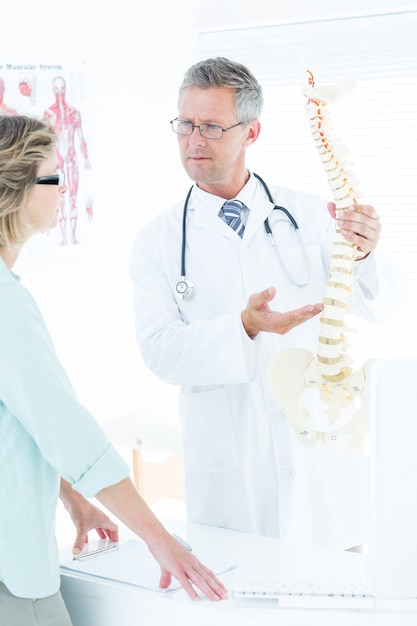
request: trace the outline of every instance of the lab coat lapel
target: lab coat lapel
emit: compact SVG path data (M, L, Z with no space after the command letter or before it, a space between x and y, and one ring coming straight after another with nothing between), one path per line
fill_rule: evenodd
M240 236L221 219L216 211L206 206L199 205L195 207L194 206L192 212L193 218L193 222L196 227L201 227L218 233L229 238L235 239ZM191 218L191 212L189 214Z
M234 239L239 236L218 216L221 206L215 209L198 202L191 196L188 209L188 222L192 221L195 225L218 233L229 238ZM272 214L274 204L267 199L260 189L257 189L250 206L249 217L245 229L242 240L247 241L256 233L263 224L266 218ZM243 203L245 198L242 198Z
M244 241L248 241L254 234L258 232L259 228L263 227L264 222L272 213L274 206L268 199L258 197L249 212L249 218L245 228L243 239Z

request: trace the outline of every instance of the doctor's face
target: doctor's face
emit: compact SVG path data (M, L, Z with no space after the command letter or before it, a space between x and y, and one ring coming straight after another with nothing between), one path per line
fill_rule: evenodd
M224 133L220 139L213 139L202 137L198 128L194 128L191 135L177 135L182 164L190 178L197 183L199 187L208 192L220 195L234 183L246 177L245 154L246 147L256 139L259 129L255 132L255 126L260 123L256 121L249 124L240 124ZM215 124L227 129L242 121L236 118L234 110L234 90L226 87L216 87L205 89L197 87L189 87L183 94L179 109L178 118L183 121L187 121L197 126L201 124Z

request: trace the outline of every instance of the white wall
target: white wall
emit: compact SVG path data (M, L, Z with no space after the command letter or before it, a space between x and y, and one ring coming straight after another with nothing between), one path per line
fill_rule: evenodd
M96 248L92 259L31 266L31 254L25 253L16 268L41 305L60 355L81 399L101 421L125 411L153 402L155 396L148 390L161 387L171 405L176 389L155 382L154 377L142 366L134 334L131 287L128 275L128 257L134 233L157 212L173 203L189 183L178 162L176 142L168 121L175 116L177 89L185 68L195 60L196 34L196 15L191 3L181 0L173 5L167 2L155 2L137 15L137 3L121 0L113 7L74 0L69 11L65 13L58 3L47 0L40 5L25 0L24 20L21 2L8 8L8 29L4 27L0 44L0 57L80 57L86 59L88 75L87 93L89 106L83 120L88 123L88 145L94 173ZM164 402L159 391L159 404Z
M42 55L85 58L88 70L89 148L95 174L95 196L97 245L93 258L76 261L31 266L27 257L23 257L17 268L43 309L61 357L81 399L101 421L123 412L155 403L175 407L176 389L156 381L141 363L134 336L131 290L127 269L130 247L135 232L154 215L184 195L189 182L179 163L175 139L167 123L175 116L177 89L185 69L197 59L197 31L235 24L297 18L346 12L346 8L329 0L286 2L259 0L255 4L246 0L203 0L198 5L190 0L155 2L149 7L138 9L138 3L121 0L111 6L74 0L70 6L46 0L40 5L29 0L18 3L9 3L0 41L0 55ZM391 4L380 0L350 1L348 12L380 9Z
M221 0L200 0L200 7L198 17L198 28L202 30L208 30L241 24L256 24L268 22L300 20L328 16L359 14L365 14L387 10L399 10L408 6L415 6L415 3L405 3L399 6L392 0L349 0L349 2L336 2L332 0L318 0L314 3L309 0L259 0L255 2L247 0L240 2L236 0L227 1Z

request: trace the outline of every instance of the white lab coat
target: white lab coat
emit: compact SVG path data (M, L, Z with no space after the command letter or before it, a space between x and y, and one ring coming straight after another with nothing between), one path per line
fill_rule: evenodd
M141 231L134 241L130 269L134 285L138 344L146 365L161 379L181 387L179 402L183 436L187 512L191 521L284 538L353 545L366 539L366 456L361 452L345 456L325 448L308 449L298 443L269 386L268 367L271 358L285 348L305 348L315 352L319 333L318 317L282 336L261 332L254 341L245 334L240 317L250 295L271 286L276 286L276 296L270 308L283 311L322 301L327 276L334 225L322 200L314 196L280 187L270 187L276 203L289 209L297 221L310 259L311 281L302 289L291 284L282 271L264 228L264 221L268 215L283 257L292 274L299 279L306 275L306 269L294 231L282 214L275 210L258 182L252 176L238 197L251 208L243 240L217 216L223 200L194 188L189 201L186 232L186 275L195 285L195 294L190 300L177 300L174 288L180 277L182 202L157 217ZM374 252L366 260L357 263L357 289L352 305L369 319L388 319L403 307L403 297L396 269L380 252Z

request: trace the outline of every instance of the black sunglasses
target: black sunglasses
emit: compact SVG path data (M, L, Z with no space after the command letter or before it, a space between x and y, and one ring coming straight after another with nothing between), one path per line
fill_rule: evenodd
M53 185L57 185L61 186L65 184L65 173L63 169L58 169L56 174L53 175L36 178L35 183L38 184Z

